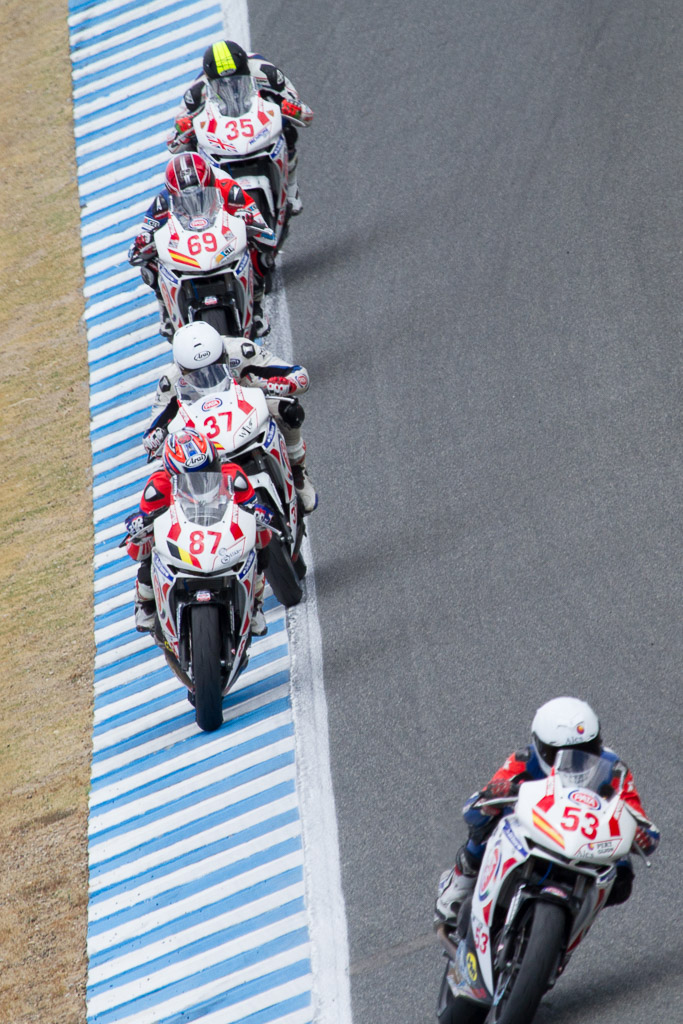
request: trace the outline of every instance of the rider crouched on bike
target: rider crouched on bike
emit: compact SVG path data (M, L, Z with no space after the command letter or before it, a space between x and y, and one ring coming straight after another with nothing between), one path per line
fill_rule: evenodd
M272 534L267 525L272 518L272 511L256 501L256 494L247 476L238 465L229 462L221 464L215 447L209 439L194 429L186 428L166 437L163 454L163 468L154 471L145 483L138 510L127 517L125 523L128 535L126 539L127 552L133 560L139 562L135 596L135 626L140 633L153 630L155 615L154 592L151 577L151 557L153 545L153 519L169 508L172 494L172 477L181 473L204 472L221 472L226 481L231 481L231 489L237 503L243 505L254 514L257 522L257 574L255 578L251 622L251 633L257 636L265 635L267 628L263 607L267 550Z
M482 809L477 806L479 801L516 796L522 782L539 780L549 775L558 752L568 748L594 754L614 766L620 763L618 756L602 744L599 721L595 713L587 703L572 697L558 697L538 708L532 723L532 743L518 752L511 754L485 787L471 796L463 808L463 815L469 831L468 841L456 852L454 868L441 875L436 903L436 922L442 921L455 926L460 905L473 891L488 839L494 829L501 811L495 808ZM632 775L628 771L625 784L625 801L637 822L634 843L647 857L656 850L661 835L645 814ZM631 894L634 873L631 861L629 856L618 862L616 878L605 906L624 903Z
M128 251L128 261L133 265L140 265L143 282L154 290L159 307L160 321L159 333L170 340L174 332L173 324L163 301L158 281L159 274L155 234L175 210L197 218L212 207L216 194L228 214L242 218L246 225L250 256L254 270L254 319L257 335L267 334L269 326L263 307L267 277L273 265L276 240L275 234L267 225L252 197L235 181L229 177L217 178L203 157L195 153L183 153L172 158L168 163L165 174L165 185L147 209L140 230Z
M216 363L224 364L238 384L247 387L257 387L265 393L271 415L275 418L284 438L292 470L295 486L306 515L317 507L318 496L306 470L306 446L301 433L304 411L296 396L308 391L309 377L305 367L281 360L257 343L246 339L221 336L211 325L197 321L179 328L172 341L174 364L159 380L153 406L150 425L143 436L143 447L152 456L164 442L168 425L178 411L176 386L183 375Z
M177 113L174 126L167 136L167 147L173 153L197 149L192 119L205 107L207 88L220 100L232 76L251 76L260 95L280 106L283 117L283 132L287 146L289 171L287 197L293 215L299 214L303 208L297 180L297 149L298 133L295 124L307 126L312 122L313 112L299 97L297 90L281 70L258 54L248 53L233 40L216 41L203 54L203 72L185 92L181 109Z

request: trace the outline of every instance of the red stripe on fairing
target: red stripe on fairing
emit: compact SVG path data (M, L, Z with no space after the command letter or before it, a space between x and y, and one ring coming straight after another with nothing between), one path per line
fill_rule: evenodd
M264 125L269 123L269 116L260 108L257 115L259 122Z
M546 813L551 809L555 802L555 798L553 794L548 794L540 800L536 806Z
M512 857L505 861L502 868L501 879L505 875L509 868L514 865L517 861L515 857Z
M609 821L610 836L615 837L620 837L621 835L619 823L617 818L614 815Z
M181 527L179 522L175 522L171 528L168 533L168 539L173 541L177 540L181 532Z
M486 925L488 926L490 917L492 903L488 903L482 910L483 917Z

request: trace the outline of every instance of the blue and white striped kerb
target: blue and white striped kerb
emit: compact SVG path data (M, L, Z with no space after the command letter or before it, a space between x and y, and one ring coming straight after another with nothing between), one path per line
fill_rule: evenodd
M92 1024L174 1024L182 1021L308 1024L312 1020L308 925L304 902L301 826L295 783L294 741L289 688L290 655L283 611L270 596L266 604L269 635L253 644L250 666L225 702L225 724L216 734L200 734L184 692L149 639L134 632L132 606L135 566L118 546L124 516L136 506L147 469L139 441L157 380L171 353L158 335L156 301L126 260L126 249L153 194L159 189L167 158L165 134L186 85L197 72L204 47L223 34L221 11L215 2L71 1L69 16L90 376L91 432L94 475L96 664L94 743L89 832L90 892L88 927L88 1021Z

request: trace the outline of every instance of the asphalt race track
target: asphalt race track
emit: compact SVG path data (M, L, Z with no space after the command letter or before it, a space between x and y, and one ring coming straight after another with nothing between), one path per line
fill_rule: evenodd
M550 697L569 692L589 699L601 715L604 736L631 765L645 805L665 834L651 872L639 867L633 900L604 914L537 1016L537 1024L638 1024L681 1019L683 996L679 885L681 728L678 677L682 661L680 525L680 201L676 192L680 110L681 8L677 0L440 0L325 3L260 1L250 5L252 45L285 68L317 116L300 147L304 214L294 226L283 264L296 353L313 375L306 431L321 507L311 521L351 958L354 1024L425 1024L432 1022L442 962L430 929L435 882L464 835L459 806L512 750L526 742L534 708Z

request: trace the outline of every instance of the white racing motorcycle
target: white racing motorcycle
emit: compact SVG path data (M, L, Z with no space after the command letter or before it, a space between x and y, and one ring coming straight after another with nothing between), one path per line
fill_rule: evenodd
M153 636L175 674L188 688L189 697L196 709L196 721L201 730L212 731L222 724L222 698L248 663L253 589L257 565L255 517L235 501L231 480L216 472L195 472L174 476L171 506L154 520L154 540L151 569L156 608L156 618Z
M438 1024L531 1024L542 995L552 987L605 904L616 876L616 862L630 853L637 825L625 801L626 766L619 762L615 765L586 752L568 749L560 752L549 778L521 784L517 798L481 801L481 808L514 804L512 813L502 816L488 841L473 895L462 902L455 930L441 924L436 928L448 960L437 1007Z
M158 258L159 270L158 284L166 307L175 329L185 324L198 320L209 323L222 334L251 338L254 333L253 309L254 271L248 248L246 224L241 218L228 214L224 207L221 194L217 188L205 188L201 196L171 198L169 218L154 234ZM188 210L189 202L196 205Z
M274 532L267 551L266 576L278 601L287 607L299 604L303 595L301 582L306 572L306 566L300 551L305 529L299 498L296 492L284 437L270 412L264 393L259 388L244 388L235 382L224 364L213 364L192 371L187 377L181 377L177 384L178 412L167 428L172 432L187 426L195 428L214 442L222 459L238 463L249 478L258 496L275 514L268 527Z
M282 112L278 105L260 96L253 78L241 75L221 80L221 93L216 92L211 82L207 83L205 108L193 118L198 151L208 160L217 173L234 178L255 200L267 224L275 232L278 250L286 237L290 215L287 203L288 154L282 128Z

